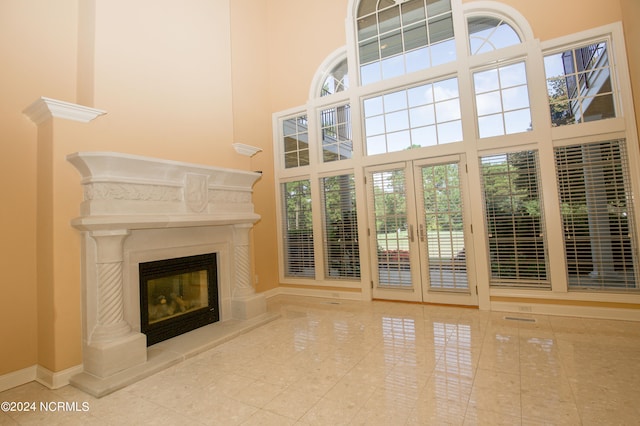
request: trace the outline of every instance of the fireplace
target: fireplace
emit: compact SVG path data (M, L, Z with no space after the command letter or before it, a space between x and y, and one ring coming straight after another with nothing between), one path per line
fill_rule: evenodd
M217 264L215 252L199 255L139 263L141 332L147 336L147 347L206 325L216 322L220 319L218 299Z
M104 395L217 344L230 336L271 320L275 317L267 312L265 295L256 293L252 286L250 254L250 229L260 217L253 211L252 186L261 177L260 173L109 152L80 152L68 155L67 160L80 172L83 197L79 216L70 223L81 233L82 255L82 290L83 372L71 378L72 384L96 396Z

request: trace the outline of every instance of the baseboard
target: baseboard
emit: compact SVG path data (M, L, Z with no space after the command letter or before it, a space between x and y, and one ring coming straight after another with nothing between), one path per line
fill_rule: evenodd
M82 372L83 370L83 365L79 365L57 372L53 372L42 366L37 366L36 376L35 380L47 387L51 389L56 389L68 385L71 377Z
M640 310L634 309L613 308L603 307L553 304L535 303L520 303L496 301L491 301L491 311L498 312L505 312L523 314L534 314L566 316L616 320L635 321L640 321Z
M34 365L29 367L0 376L0 392L25 384L34 381L36 378L37 371L37 367L38 366Z
M362 293L358 292L342 291L337 291L334 289L329 289L325 290L316 288L310 289L298 287L279 287L278 295L287 295L302 296L324 298L348 300L361 301L362 299Z

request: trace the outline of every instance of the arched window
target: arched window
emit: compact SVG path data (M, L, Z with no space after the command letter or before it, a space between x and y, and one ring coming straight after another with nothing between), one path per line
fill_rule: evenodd
M359 3L357 18L358 55L360 70L360 83L364 85L455 60L455 46L451 5L449 0L365 0Z
M520 37L510 24L506 23L504 19L482 15L480 16L472 16L468 18L468 27L470 54L474 55L487 52L521 43Z

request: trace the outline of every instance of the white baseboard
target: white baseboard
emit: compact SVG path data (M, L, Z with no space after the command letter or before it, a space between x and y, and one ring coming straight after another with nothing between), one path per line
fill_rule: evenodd
M51 389L56 389L68 385L71 377L82 372L83 372L83 365L78 365L58 372L53 372L42 366L37 366L36 376L35 380Z
M334 289L327 290L314 288L314 289L301 288L297 287L279 287L278 295L287 295L302 296L323 298L338 299L360 301L362 300L362 293L358 292L351 292L337 291Z
M38 366L34 365L29 367L0 376L0 392L25 384L34 381L36 378L37 367Z
M40 383L50 389L56 389L68 385L71 377L83 371L83 365L75 366L59 372L53 372L39 365L34 365L29 367L0 376L0 392L35 381Z
M491 303L491 311L500 312L505 312L521 314L535 314L565 316L618 320L633 321L640 321L640 310L634 309L611 308L603 307L581 306L566 305L544 304L540 303L522 304L510 302L501 302L495 301Z

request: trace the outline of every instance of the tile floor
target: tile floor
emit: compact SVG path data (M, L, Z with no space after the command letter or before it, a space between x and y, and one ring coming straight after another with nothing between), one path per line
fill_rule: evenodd
M0 413L0 425L28 424L137 425L388 425L521 425L571 425L640 424L640 323L534 315L517 315L520 320L504 319L511 314L482 312L478 310L384 302L365 303L279 296L269 301L269 309L281 312L281 318L101 399L96 399L72 387L50 390L34 382L0 393L0 401L69 403L79 411L45 411ZM536 319L532 323L521 318Z

